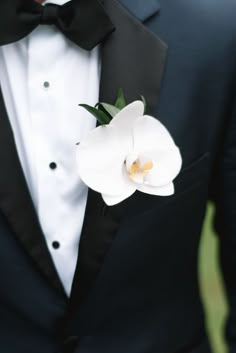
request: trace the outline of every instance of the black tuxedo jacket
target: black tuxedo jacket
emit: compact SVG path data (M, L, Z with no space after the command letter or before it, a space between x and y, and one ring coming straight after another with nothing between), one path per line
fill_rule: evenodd
M181 150L183 158L183 169L175 181L176 191L172 197L160 197L137 193L127 200L113 207L106 207L100 195L90 190L80 246L80 253L71 298L67 298L48 251L21 168L2 95L0 99L0 353L210 353L205 331L204 315L200 298L197 271L198 248L207 199L213 199L216 205L215 225L219 235L221 260L230 306L227 335L231 353L236 353L236 119L236 4L234 0L123 0L105 0L104 4L117 30L108 38L102 49L101 101L113 102L119 87L123 88L129 102L137 99L141 93L146 97L150 114L155 115L170 131Z

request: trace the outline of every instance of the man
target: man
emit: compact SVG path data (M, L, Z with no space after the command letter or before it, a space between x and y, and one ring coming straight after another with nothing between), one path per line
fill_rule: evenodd
M234 0L121 0L105 0L100 3L96 0L73 0L62 6L66 1L55 0L50 2L62 7L36 3L32 0L0 0L0 85L0 261L0 353L210 353L197 277L198 248L202 224L208 199L214 200L216 206L215 225L219 235L221 260L230 306L227 334L230 353L236 352L236 190L234 181L236 176L236 24L235 20L236 4ZM175 195L168 197L158 197L137 192L127 200L113 207L105 206L100 194L86 188L77 174L75 158L76 144L96 125L94 120L77 105L83 103L94 105L98 100L113 103L120 86L124 91L128 102L134 101L142 94L147 100L149 113L157 118L168 128L180 149L183 160L182 171L175 181Z

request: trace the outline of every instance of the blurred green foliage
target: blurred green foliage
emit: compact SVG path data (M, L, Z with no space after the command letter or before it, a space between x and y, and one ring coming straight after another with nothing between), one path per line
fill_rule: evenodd
M214 353L226 353L226 348L224 342L224 325L227 311L227 307L224 292L222 279L218 262L217 237L212 228L212 218L214 210L212 205L210 203L206 217L200 249L200 260L199 264L200 278L200 282L203 300L205 305L207 321L207 325L212 346Z

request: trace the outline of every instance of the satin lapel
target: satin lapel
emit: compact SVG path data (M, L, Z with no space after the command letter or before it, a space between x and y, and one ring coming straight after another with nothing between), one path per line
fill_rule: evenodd
M167 46L162 40L152 33L141 23L134 17L130 15L117 1L113 0L110 1L106 0L106 7L116 28L114 34L110 36L103 49L103 60L100 97L100 101L114 102L119 87L123 88L127 101L131 102L137 99L142 95L147 99L148 111L151 115L156 113L161 84L166 58L167 50Z
M3 214L12 230L34 262L37 267L52 285L60 291L65 292L58 276L51 258L41 229L34 208L23 173L17 152L11 127L8 118L1 90L0 88L0 163L1 167L0 176L0 210Z
M166 57L167 47L159 38L149 31L138 21L125 10L123 6L116 1L112 0L108 0L104 3L108 13L116 27L116 31L109 38L104 45L102 57L102 72L101 81L100 100L106 102L114 102L118 89L123 88L128 102L138 99L142 94L147 100L149 109L149 113L155 113L157 106ZM97 276L101 268L107 253L114 239L122 217L126 207L126 203L124 202L114 207L106 207L99 194L89 190L89 193L85 218L80 244L78 263L73 285L70 307L70 312L75 312L75 307L85 299L93 286Z

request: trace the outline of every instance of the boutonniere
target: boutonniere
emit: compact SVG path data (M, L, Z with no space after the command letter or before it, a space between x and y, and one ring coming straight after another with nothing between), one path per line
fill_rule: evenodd
M166 128L160 121L153 117L145 114L146 106L145 99L135 101L127 106L126 104L123 91L119 90L118 97L114 106L106 103L98 103L94 108L84 104L80 105L96 117L100 124L99 126L89 132L87 137L78 145L77 154L78 171L81 178L86 185L95 191L101 193L103 199L106 204L110 206L117 204L131 196L137 190L144 193L161 196L168 196L174 194L174 185L173 181L180 172L182 164L182 160L180 152L169 132Z

